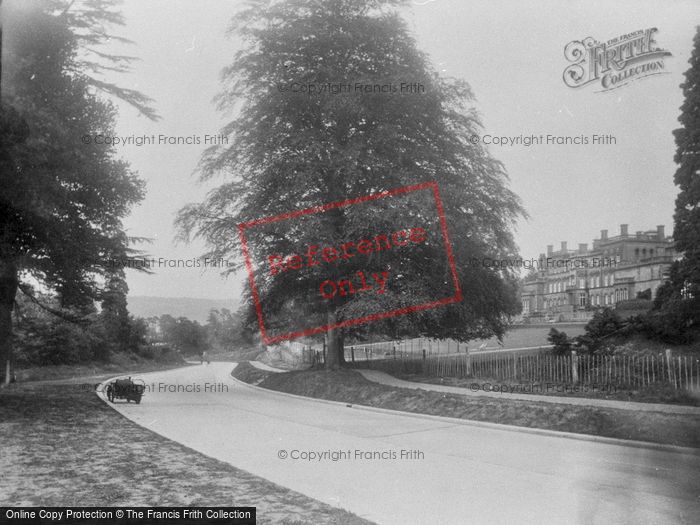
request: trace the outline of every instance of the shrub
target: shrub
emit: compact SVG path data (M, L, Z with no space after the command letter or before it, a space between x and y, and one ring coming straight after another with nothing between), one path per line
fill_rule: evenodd
M549 331L548 337L548 341L555 347L551 351L556 355L564 355L568 354L571 350L573 341L569 338L565 332L560 331L553 327Z
M688 315L680 309L664 309L659 311L652 311L636 320L635 325L638 331L650 339L656 340L672 344L688 344L694 341L697 337L697 333L687 324Z

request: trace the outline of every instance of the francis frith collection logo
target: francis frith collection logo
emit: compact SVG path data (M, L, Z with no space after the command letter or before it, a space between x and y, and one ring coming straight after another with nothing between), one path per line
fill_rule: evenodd
M635 31L601 42L591 37L570 42L564 47L564 55L571 64L565 68L563 75L564 82L568 87L577 88L592 85L600 85L599 92L612 90L629 84L634 81L654 75L667 73L663 58L671 56L670 52L659 47L654 39L658 28L649 28Z

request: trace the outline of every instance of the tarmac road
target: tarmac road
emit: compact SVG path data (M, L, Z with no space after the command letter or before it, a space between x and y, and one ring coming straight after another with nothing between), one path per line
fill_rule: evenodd
M140 405L122 402L112 405L129 419L200 452L327 503L338 506L381 524L564 523L639 524L699 523L700 511L700 455L619 445L482 427L458 420L363 409L280 394L243 385L229 377L234 363L215 363L141 375L149 388ZM244 500L230 503L245 506Z

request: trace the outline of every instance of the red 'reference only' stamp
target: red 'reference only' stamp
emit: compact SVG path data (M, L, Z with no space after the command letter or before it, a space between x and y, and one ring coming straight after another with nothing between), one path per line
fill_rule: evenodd
M335 329L367 323L459 302L462 297L442 202L436 182L427 182L249 221L237 225L253 300L263 342L268 345ZM266 315L265 299L270 291L279 312L281 295L288 297L288 315L272 324ZM332 307L344 311L343 319L330 323L309 322L314 316L294 313L311 310L317 313ZM343 231L348 238L338 242L338 231ZM444 261L434 261L439 252Z

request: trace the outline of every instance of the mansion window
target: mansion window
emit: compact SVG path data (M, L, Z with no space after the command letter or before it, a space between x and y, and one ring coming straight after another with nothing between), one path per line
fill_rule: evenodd
M629 292L627 288L620 290L620 299L621 301L628 300L629 298Z

